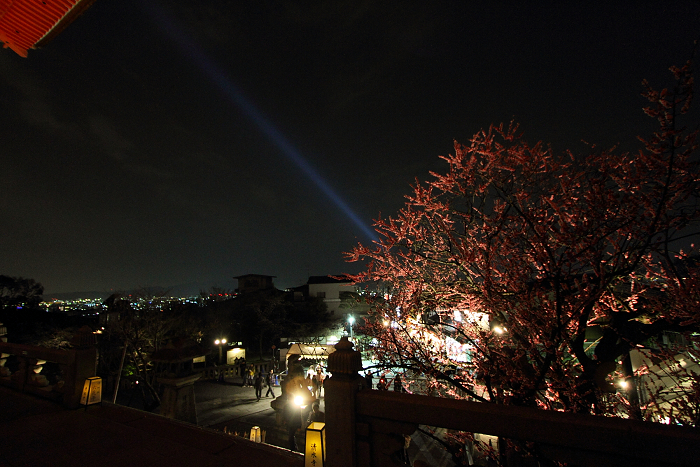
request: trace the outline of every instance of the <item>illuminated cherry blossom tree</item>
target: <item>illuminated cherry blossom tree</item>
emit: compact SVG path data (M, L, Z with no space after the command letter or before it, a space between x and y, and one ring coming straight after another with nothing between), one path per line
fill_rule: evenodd
M375 228L382 238L373 245L357 245L348 255L348 260L365 262L365 271L351 277L356 283L373 283L380 287L364 332L374 340L374 351L383 366L406 370L408 389L479 401L530 406L554 410L637 417L645 416L635 387L623 389L613 383L632 377L629 350L646 345L664 330L673 329L691 341L699 320L698 271L690 259L692 237L698 234L698 183L696 131L686 130L680 123L691 107L693 82L690 63L674 69L675 87L657 92L645 81L643 95L651 102L644 111L658 123L657 130L644 139L638 153L591 147L589 154L555 154L547 144L527 144L516 124L492 126L474 135L467 144L454 143L454 153L442 158L448 163L447 173L432 173L428 183L416 182L405 206L396 216L376 221Z

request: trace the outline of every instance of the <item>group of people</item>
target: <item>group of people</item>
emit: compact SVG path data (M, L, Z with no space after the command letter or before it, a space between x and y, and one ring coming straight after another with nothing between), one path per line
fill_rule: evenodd
M239 373L242 379L243 387L253 387L258 401L262 398L262 391L264 387L268 387L265 397L271 396L272 398L276 397L273 389L275 380L273 369L268 372L260 371L256 371L254 365L247 365L244 359L236 359L235 364L239 364Z
M272 398L276 398L274 391L274 374L273 370L266 372L256 372L251 367L245 376L243 387L250 386L254 387L257 400L259 401L262 397L262 391L264 386L268 388L265 397L271 396Z
M395 374L393 381L393 390L396 392L407 392L403 385L402 378L400 374ZM390 386L389 382L383 375L376 384L376 389L388 391ZM365 386L369 389L373 389L373 377L371 371L366 371L364 376L365 380Z
M306 386L310 388L311 394L313 398L319 398L322 396L323 384L325 377L325 373L321 365L315 366L317 367L311 366L307 372L306 381Z

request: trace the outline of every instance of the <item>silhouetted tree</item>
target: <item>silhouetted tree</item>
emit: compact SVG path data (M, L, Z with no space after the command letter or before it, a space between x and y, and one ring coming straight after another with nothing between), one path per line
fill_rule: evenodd
M35 308L41 301L44 290L42 285L33 279L18 277L12 277L4 275L0 275L0 309L8 307Z

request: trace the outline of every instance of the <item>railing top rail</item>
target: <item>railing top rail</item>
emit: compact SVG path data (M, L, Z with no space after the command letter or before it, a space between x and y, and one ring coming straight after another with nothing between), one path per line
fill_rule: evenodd
M700 431L688 427L672 426L626 419L540 410L532 408L474 402L384 391L362 390L357 395L357 414L362 417L381 418L391 420L486 434L521 440L531 441L583 451L591 451L632 458L658 459L668 461L670 456L681 465L694 465L698 458L691 447L700 445Z
M23 344L0 342L0 352L24 357L50 361L63 364L70 364L75 358L75 351L71 349L65 350L48 348Z

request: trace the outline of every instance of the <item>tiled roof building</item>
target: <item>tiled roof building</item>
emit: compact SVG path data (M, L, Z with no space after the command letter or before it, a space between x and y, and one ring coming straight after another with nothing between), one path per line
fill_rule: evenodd
M82 13L93 4L95 0L0 0L0 40L5 48L9 48L23 57L27 57L28 50L43 46L55 37Z

